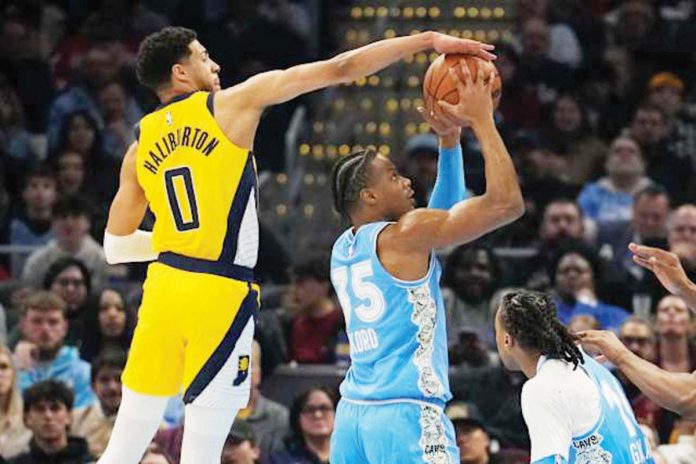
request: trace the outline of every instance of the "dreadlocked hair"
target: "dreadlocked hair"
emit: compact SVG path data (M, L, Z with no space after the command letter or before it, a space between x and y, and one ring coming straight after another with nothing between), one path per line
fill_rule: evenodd
M545 357L563 360L573 364L574 368L584 363L582 355L576 344L577 337L570 334L558 318L556 305L552 298L545 293L522 290L511 292L503 297L501 308L501 321L503 326L523 348L539 350Z
M347 219L359 200L359 195L360 191L368 186L369 178L369 166L373 159L377 156L377 152L370 147L365 150L356 152L338 160L333 167L332 178L332 190L334 205L337 212Z

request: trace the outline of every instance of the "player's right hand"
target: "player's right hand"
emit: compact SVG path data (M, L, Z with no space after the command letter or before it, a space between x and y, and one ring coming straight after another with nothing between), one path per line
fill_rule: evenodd
M629 246L630 251L634 254L633 259L637 264L653 272L663 286L672 293L679 296L692 285L684 270L679 258L676 254L656 248L631 243Z
M493 104L491 91L492 79L490 79L494 69L492 64L485 62L478 62L476 80L474 81L466 61L461 59L459 67L462 71L463 79L461 79L453 67L449 69L450 76L456 83L459 96L459 101L455 106L443 100L437 102L445 116L453 123L459 126L475 125L480 123L493 120Z
M496 55L489 53L496 47L490 44L486 44L470 39L462 39L440 33L434 33L433 48L439 53L457 53L474 55L487 61L496 60Z

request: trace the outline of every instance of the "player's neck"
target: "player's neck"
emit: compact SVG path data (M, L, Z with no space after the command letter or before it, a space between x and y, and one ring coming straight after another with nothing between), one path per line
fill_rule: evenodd
M526 354L519 360L518 364L520 368L527 378L531 379L537 374L537 370L538 364L541 354L539 353L529 353L531 354Z
M173 85L166 88L157 92L157 95L160 100L162 104L166 104L174 98L178 96L199 90L184 84L179 85Z

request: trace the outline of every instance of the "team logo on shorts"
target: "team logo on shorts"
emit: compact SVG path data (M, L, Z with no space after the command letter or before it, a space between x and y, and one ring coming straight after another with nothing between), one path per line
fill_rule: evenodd
M238 386L244 382L247 378L249 373L250 363L250 359L249 355L243 355L239 356L238 363L238 371L237 376L233 382L233 386Z

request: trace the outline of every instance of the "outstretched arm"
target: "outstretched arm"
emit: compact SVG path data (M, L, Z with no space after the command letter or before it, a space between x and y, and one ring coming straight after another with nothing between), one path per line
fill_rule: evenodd
M240 97L244 106L260 109L290 100L300 95L333 85L351 82L365 76L378 72L395 62L420 51L433 48L440 53L463 53L474 54L488 60L496 58L489 52L493 46L466 39L460 39L434 32L424 32L410 36L381 40L354 50L347 51L327 60L299 65L283 70L279 70L258 74L241 84L219 92L219 98L234 100Z
M462 152L460 139L461 133L461 128L436 116L434 112L428 112L424 107L419 107L418 111L436 133L439 139L438 171L434 187L429 200L428 208L448 210L458 202L467 198L467 194Z
M696 372L690 374L669 372L664 370L632 353L616 336L613 332L591 330L578 333L583 344L594 350L599 350L605 358L611 362L642 392L648 397L662 407L692 419L696 419Z
M137 144L133 143L129 148L122 163L119 188L110 207L104 239L104 250L107 262L111 264L130 262L150 261L156 259L157 255L152 248L152 233L138 230L143 218L148 204L144 192L137 179L136 168L136 160Z
M463 62L462 69L466 84L460 81L456 73L451 69L451 77L458 83L459 103L455 106L439 101L444 113L457 126L470 125L480 143L485 163L485 172L487 187L485 194L459 202L447 211L432 209L418 209L404 215L395 226L389 228L397 239L393 242L406 251L427 250L469 242L520 217L524 211L524 203L513 163L493 121L493 112L490 83L485 83L486 74L492 71L491 66L479 63L477 80L473 82L467 65Z

